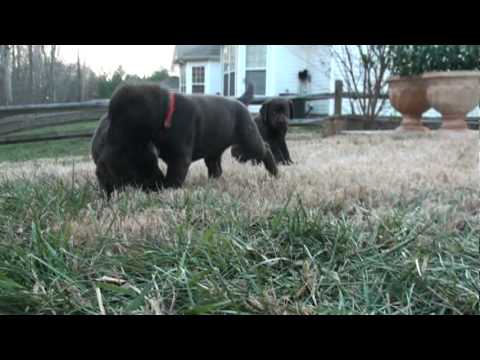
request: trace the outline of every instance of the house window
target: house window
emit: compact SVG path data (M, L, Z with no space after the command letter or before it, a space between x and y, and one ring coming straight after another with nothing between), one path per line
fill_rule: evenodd
M186 67L187 66L183 65L180 68L180 93L185 94L186 92Z
M267 45L246 45L246 83L253 83L255 90L255 95L266 95L266 77L267 55Z
M203 66L199 66L195 67L192 67L192 93L195 94L204 94L205 92L205 67Z
M224 81L223 92L224 96L235 96L235 82L236 78L235 74L236 68L236 45L224 45L223 52L223 59Z

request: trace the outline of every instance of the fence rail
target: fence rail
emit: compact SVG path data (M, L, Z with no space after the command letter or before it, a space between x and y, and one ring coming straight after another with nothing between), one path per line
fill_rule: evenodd
M84 111L69 112L65 113L35 114L15 115L0 119L0 136L10 135L14 133L48 127L82 123L89 123L98 120L105 112L105 110L92 110L88 111L82 110Z
M88 139L93 136L94 131L72 131L70 132L53 132L48 134L30 135L8 136L0 138L0 145L20 144L25 143L30 143L48 141L56 140L75 139L85 138Z
M96 100L82 102L60 103L48 104L31 105L9 106L0 107L0 120L5 117L22 114L43 113L60 112L84 110L93 110L104 109L104 110L108 108L109 100L107 99L102 99Z

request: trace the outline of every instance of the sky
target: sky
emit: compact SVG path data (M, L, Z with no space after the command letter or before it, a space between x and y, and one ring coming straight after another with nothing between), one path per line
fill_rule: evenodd
M173 57L174 45L60 45L60 58L67 62L76 63L77 59L77 53L79 53L81 62L84 63L98 74L105 72L110 75L121 65L124 70L127 74L135 74L141 76L146 76L150 75L155 71L165 68L170 71Z

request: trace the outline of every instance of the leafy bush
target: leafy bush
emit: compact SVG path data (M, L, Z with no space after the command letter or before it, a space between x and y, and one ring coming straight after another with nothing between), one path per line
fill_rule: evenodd
M480 45L389 45L390 68L389 69L393 74L403 76L412 76L419 75L426 72L443 71L474 70L480 70Z

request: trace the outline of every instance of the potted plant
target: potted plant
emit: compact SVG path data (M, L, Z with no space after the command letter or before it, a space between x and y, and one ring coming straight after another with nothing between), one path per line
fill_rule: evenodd
M429 48L425 71L423 77L426 81L427 87L427 98L432 107L442 114L442 129L449 130L464 130L469 129L465 117L480 103L480 45L431 45Z
M396 45L389 47L388 56L390 58L389 65L389 70L393 74L388 81L389 88L388 92L390 101L393 107L402 114L402 122L397 131L410 131L425 132L430 130L427 127L423 126L421 120L423 114L431 108L427 98L427 91L426 82L421 76L424 70L423 66L426 55L425 49L411 45Z
M419 130L421 116L420 111L424 112L432 107L442 114L442 129L455 130L463 130L468 128L466 121L466 115L476 107L480 101L480 45L395 45L390 47L390 71L395 75L390 80L390 87L389 92L392 105L405 116L400 130L415 129Z

